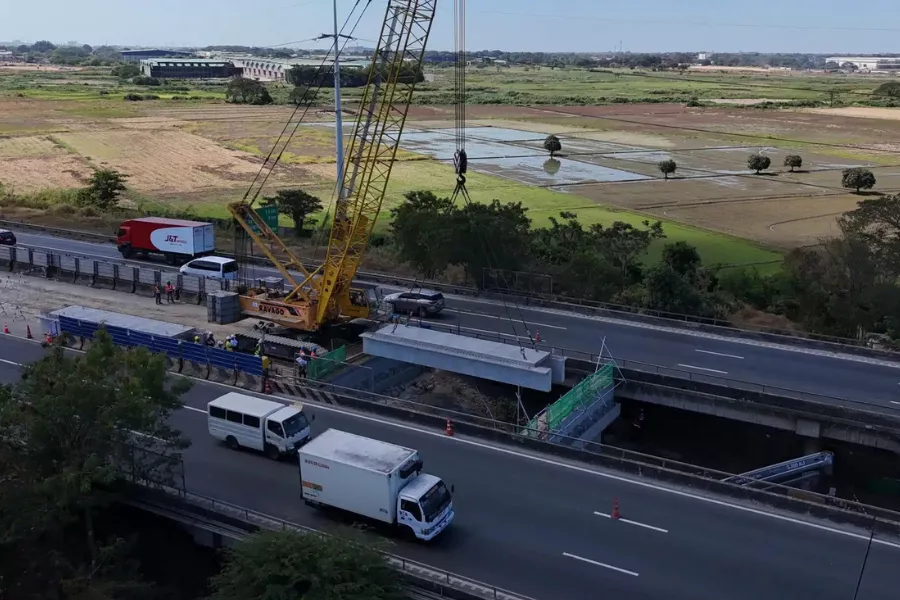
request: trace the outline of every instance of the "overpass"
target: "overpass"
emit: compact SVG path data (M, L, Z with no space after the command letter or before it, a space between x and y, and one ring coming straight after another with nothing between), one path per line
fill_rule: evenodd
M895 566L900 558L900 517L869 507L869 515L828 510L823 505L738 487L753 504L723 496L729 485L707 478L678 474L673 463L630 462L610 455L580 453L550 444L517 442L495 429L482 432L498 441L473 437L476 429L459 427L459 436L447 437L439 428L442 418L410 415L415 421L398 422L394 417L365 414L339 404L307 403L316 416L316 433L332 427L419 449L428 469L454 485L460 509L458 520L440 545L397 544L395 554L543 600L565 600L594 597L599 589L611 597L720 598L755 600L759 598L808 598L842 600L853 596L864 560L859 600L894 600L899 582ZM232 388L197 381L171 422L194 443L185 453L185 479L187 491L314 528L328 527L329 521L300 503L295 465L268 460L256 454L228 451L210 438L206 430L205 404ZM0 383L10 383L20 377L19 363L38 359L43 352L39 344L0 336ZM788 514L767 505L800 508L810 515ZM623 519L608 518L614 502L618 502ZM606 469L616 461L634 476ZM673 484L642 478L650 473Z

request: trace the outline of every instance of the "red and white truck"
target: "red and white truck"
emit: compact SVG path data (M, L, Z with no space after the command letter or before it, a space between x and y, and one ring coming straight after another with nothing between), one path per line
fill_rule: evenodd
M123 221L117 232L117 248L125 259L138 255L147 256L153 254L164 256L168 264L179 264L198 257L214 253L215 249L214 227L211 223L154 217L145 217Z

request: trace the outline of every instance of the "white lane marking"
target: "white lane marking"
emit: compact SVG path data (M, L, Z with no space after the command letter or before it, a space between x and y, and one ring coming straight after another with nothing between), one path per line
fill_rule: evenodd
M717 356L723 357L743 360L745 358L737 355L715 352L706 350L696 349L694 350L697 352Z
M868 542L871 534L862 534L836 528L788 516L698 495L692 493L596 470L525 453L515 450L455 436L450 438L443 432L431 431L404 424L362 414L304 399L303 405L314 407L319 410L429 436L451 443L459 443L527 460L644 488L747 513ZM279 401L286 405L290 405L294 402L284 398L243 390L242 393L253 395L259 398ZM233 391L235 387L228 384L206 380L185 375L177 375L205 384L213 385ZM874 538L872 543L900 550L900 543ZM202 409L190 407L193 411L205 413ZM70 351L85 354L82 350L69 349ZM17 338L21 341L41 342L34 340L24 340ZM22 368L21 363L12 363Z
M695 366L684 364L678 364L677 366L695 370L711 372L713 373L727 375L726 371Z
M900 405L900 402L896 401L889 401L891 404Z
M668 533L669 530L636 521L620 517L617 520L621 522L644 528L663 533ZM598 516L607 518L612 519L612 515L595 511L594 510L594 514Z
M0 359L0 363L7 364L13 366L20 367L24 366L19 363L12 361L4 359Z
M511 319L506 316L493 315L457 309L445 309L445 311L468 315L482 318L498 320L508 321ZM549 329L567 330L567 328L565 327L543 323L532 322L525 319L525 325L532 326L543 327ZM521 323L521 319L512 319L517 323Z
M638 573L603 563L569 553L565 552L564 551L563 556L590 564L608 569L631 576L638 577Z
M185 409L204 414L204 415L208 413L207 412L206 410L201 409L186 405L183 405L182 408Z

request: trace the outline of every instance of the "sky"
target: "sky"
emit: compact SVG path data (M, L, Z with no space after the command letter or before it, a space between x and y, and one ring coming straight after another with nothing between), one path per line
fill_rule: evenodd
M792 52L852 54L900 53L900 11L895 0L865 0L865 14L855 12L845 0L630 0L623 2L593 0L467 0L467 45L469 50L497 49L510 51L599 52L621 48L633 52L690 51L735 52ZM274 0L258 3L247 0L155 0L140 2L125 0L41 0L39 5L19 0L0 0L0 40L32 42L39 40L134 46L177 46L234 45L273 46L309 39L333 29L332 0ZM447 51L453 48L453 0L438 0L438 13L428 48ZM356 33L361 45L374 45L387 0L373 0ZM337 0L340 19L344 20L357 0ZM300 48L326 47L327 42L304 42Z

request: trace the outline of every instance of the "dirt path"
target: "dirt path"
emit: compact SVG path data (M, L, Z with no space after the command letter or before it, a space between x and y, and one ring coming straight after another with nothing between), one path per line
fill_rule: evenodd
M27 324L31 327L33 335L38 336L44 332L40 332L38 315L72 305L76 305L185 325L212 332L219 339L232 333L251 330L255 321L248 319L232 325L220 325L206 322L206 306L183 302L158 306L152 297L84 286L55 280L17 274L8 274L0 282L0 317L13 335L24 335Z

